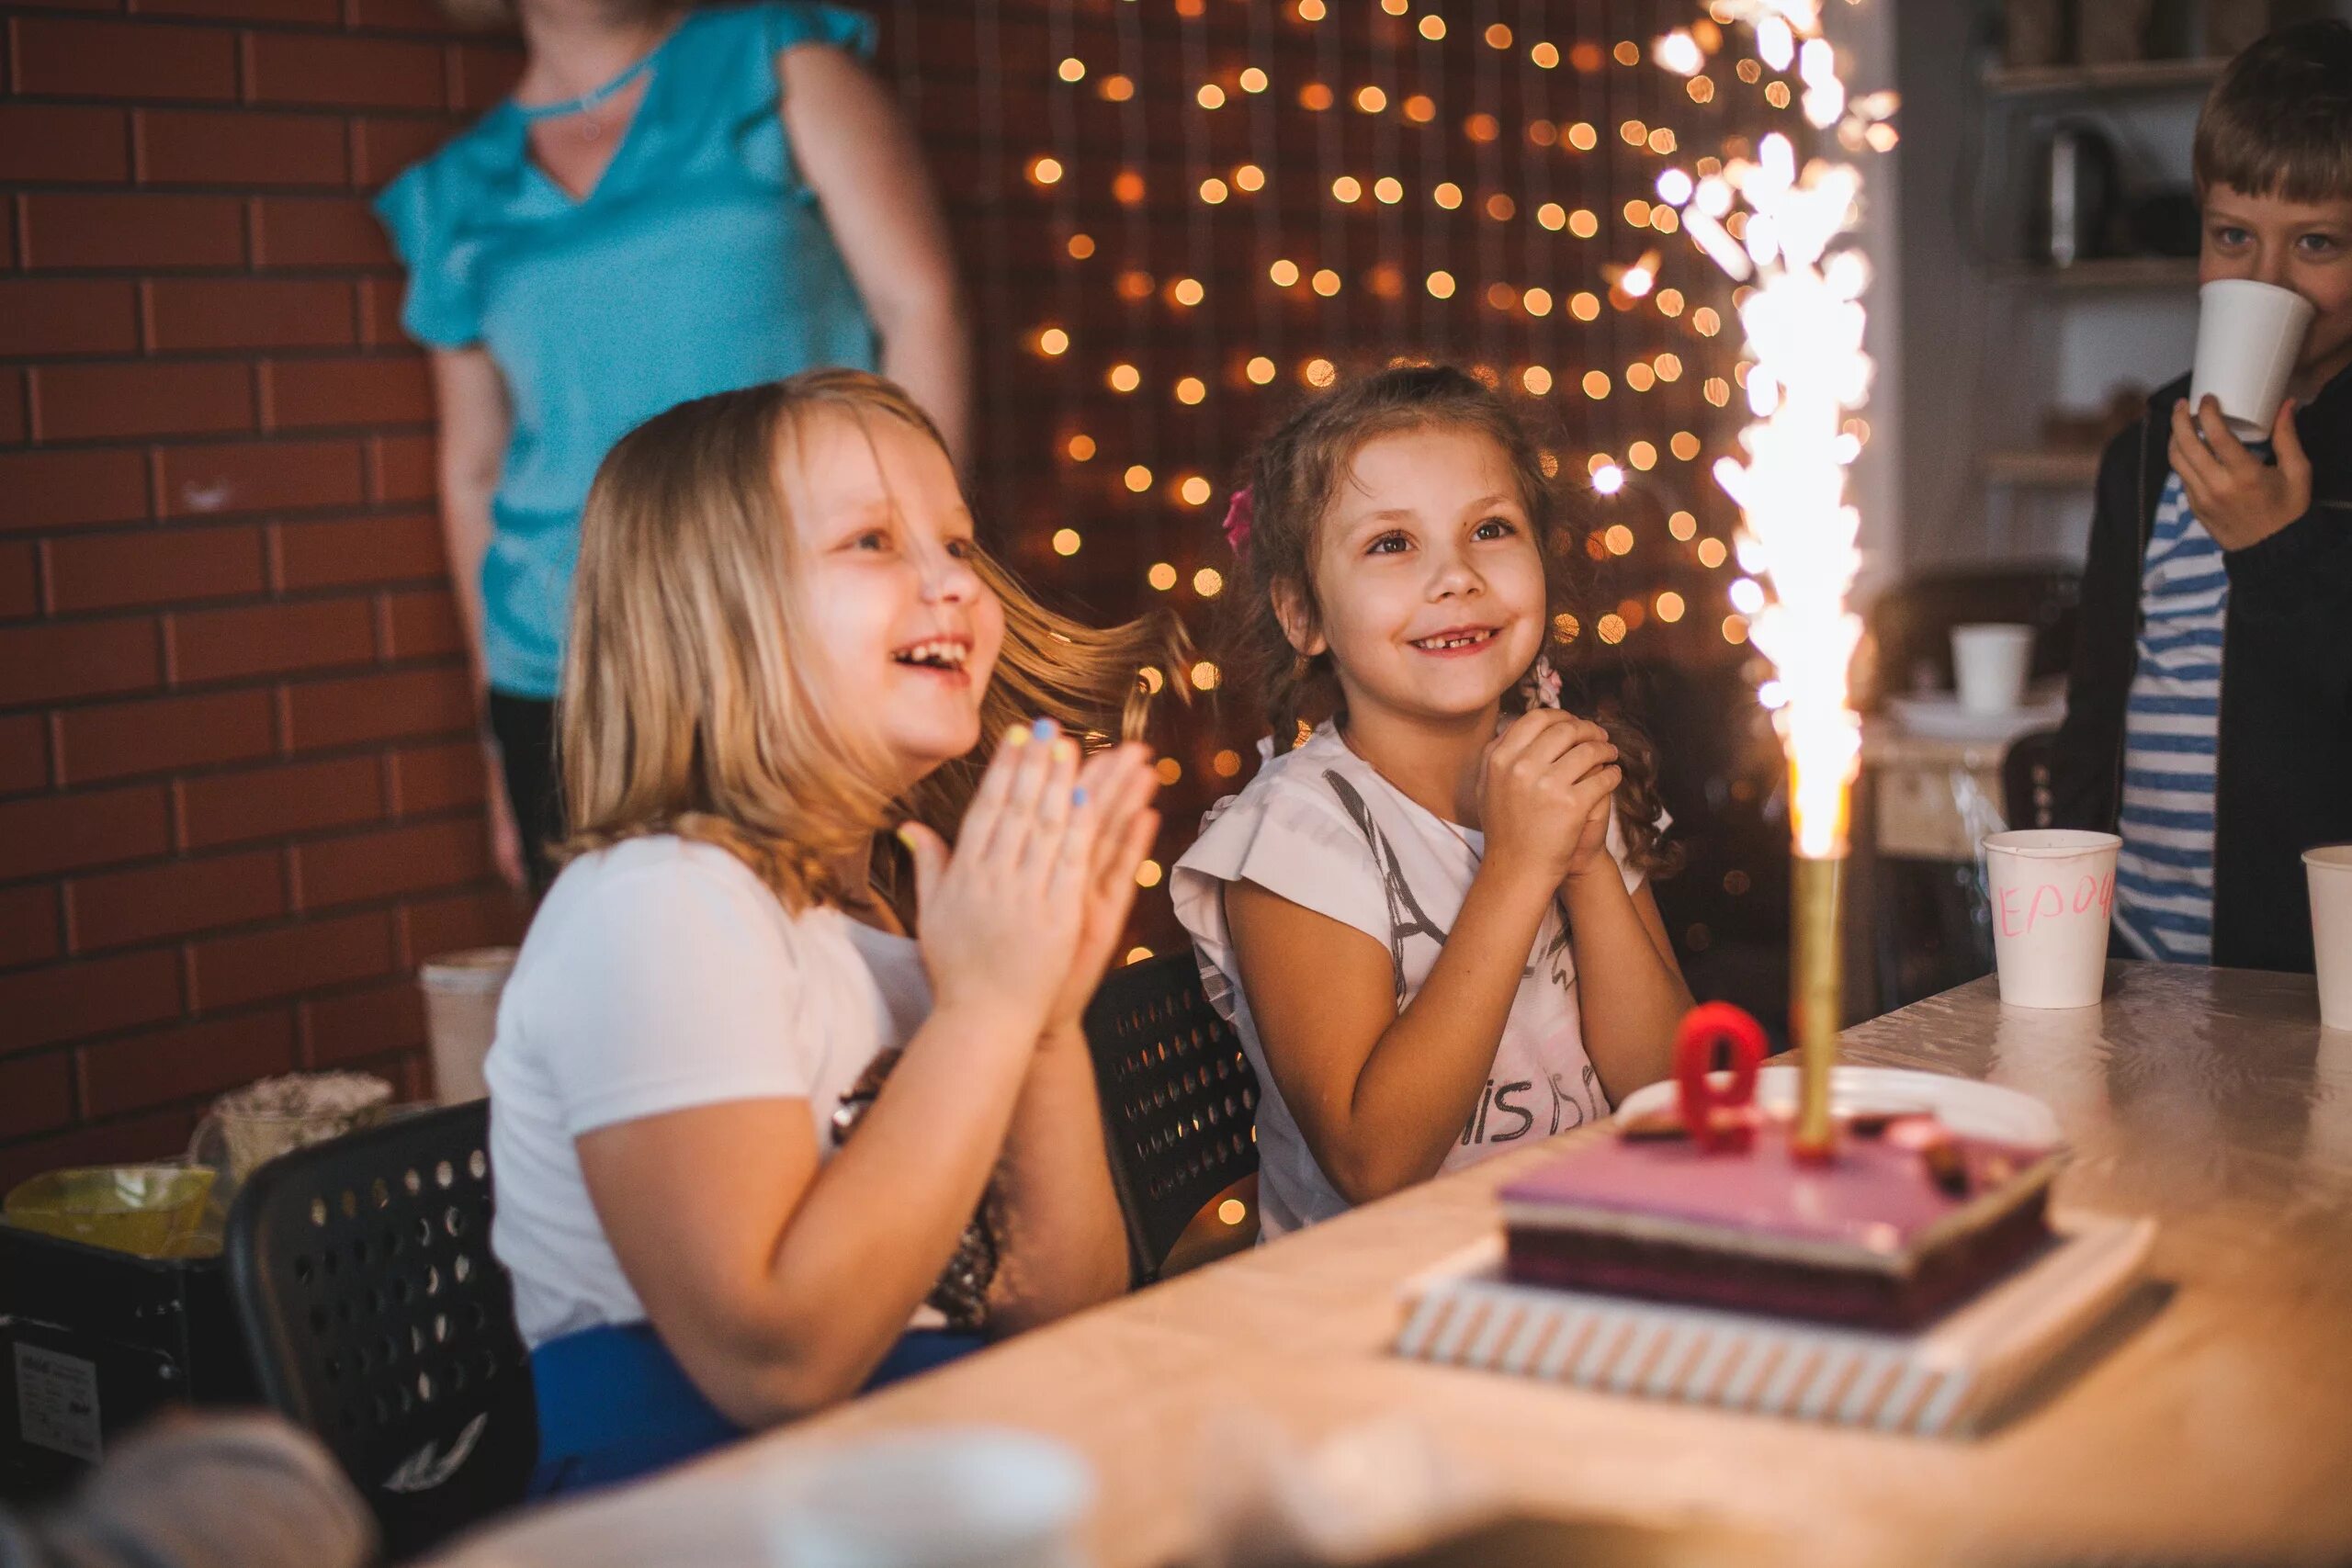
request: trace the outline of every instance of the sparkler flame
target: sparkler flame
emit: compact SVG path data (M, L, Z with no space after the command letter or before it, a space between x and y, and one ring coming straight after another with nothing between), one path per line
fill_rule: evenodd
M1660 178L1660 196L1682 209L1682 226L1695 244L1736 281L1752 284L1738 310L1753 357L1746 387L1755 420L1739 436L1747 458L1722 457L1713 473L1744 514L1737 555L1744 568L1769 582L1772 594L1752 621L1752 641L1775 667L1775 719L1789 753L1796 853L1809 860L1841 859L1847 849L1849 788L1860 765L1860 719L1849 705L1848 671L1862 628L1845 603L1860 566L1858 511L1846 501L1847 468L1860 448L1844 421L1867 397L1872 367L1863 348L1868 265L1859 251L1838 248L1856 219L1862 179L1851 165L1814 159L1800 167L1793 144L1777 132L1761 139L1753 159L1736 159L1706 178ZM1849 103L1822 26L1820 0L1714 0L1713 17L1752 25L1760 58L1775 70L1797 69L1805 118L1851 148L1868 144L1870 130L1895 107L1889 93ZM1688 76L1705 69L1706 53L1695 28L1668 34L1653 51L1660 65Z

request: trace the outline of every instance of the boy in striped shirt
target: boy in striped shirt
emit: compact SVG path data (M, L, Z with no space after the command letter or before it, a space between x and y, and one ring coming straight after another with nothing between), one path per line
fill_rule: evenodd
M2352 840L2352 27L2331 20L2281 28L2234 60L2207 102L2195 136L2195 170L2203 216L2199 279L2254 278L2301 293L2316 310L2269 441L2244 444L2228 430L2213 400L2189 409L2185 377L2153 397L2148 415L2108 447L2101 467L2066 719L2052 772L2056 822L2120 834L2114 917L2123 952L2143 958L2310 972L2314 962L2299 854L2312 844Z

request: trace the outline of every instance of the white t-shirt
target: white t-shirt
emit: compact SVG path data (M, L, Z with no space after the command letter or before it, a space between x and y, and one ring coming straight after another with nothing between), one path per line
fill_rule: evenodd
M518 1327L529 1347L592 1326L644 1322L646 1313L607 1242L582 1177L573 1140L599 1127L692 1107L767 1097L806 1100L821 1158L831 1156L831 1113L880 1050L902 1045L931 1011L930 989L916 944L820 907L794 918L741 860L712 845L662 835L630 840L573 863L559 876L534 920L501 1002L496 1037L485 1065L492 1111L491 1152L498 1191L492 1247L512 1274Z
M1399 1011L1418 994L1462 908L1483 854L1483 833L1447 823L1398 790L1348 748L1328 722L1297 749L1267 761L1246 789L1211 807L1200 835L1174 867L1170 886L1176 914L1193 942L1208 997L1235 1028L1261 1081L1257 1126L1262 1239L1340 1213L1350 1206L1318 1166L1271 1074L1240 978L1224 908L1224 885L1242 880L1368 934L1390 950ZM1479 1100L1441 1169L1453 1169L1608 1115L1609 1102L1582 1045L1576 971L1557 897L1545 911ZM1612 814L1606 842L1631 892L1642 885Z

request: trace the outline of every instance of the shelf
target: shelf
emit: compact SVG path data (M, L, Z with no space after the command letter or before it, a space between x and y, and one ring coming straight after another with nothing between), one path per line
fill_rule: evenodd
M2123 257L2086 260L2064 267L2025 263L2007 264L1997 269L1997 276L2006 282L2060 289L2194 289L2199 263L2194 258L2154 257Z
M2078 65L2018 69L1997 68L1986 71L1984 80L1986 90L1996 96L2018 98L2091 94L2114 95L2165 92L2208 87L2217 79L2227 61L2217 59L2169 60L2097 65Z
M1990 481L2021 488L2088 489L2096 483L2100 454L2094 448L2074 449L2038 449L1998 451L1986 455L1985 474Z

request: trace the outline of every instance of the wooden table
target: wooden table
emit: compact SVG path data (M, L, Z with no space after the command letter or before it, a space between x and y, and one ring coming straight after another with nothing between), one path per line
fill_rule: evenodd
M1387 1359L1397 1282L1495 1228L1494 1187L1547 1156L1535 1148L1435 1181L623 1493L529 1519L479 1544L469 1562L582 1568L643 1561L756 1563L767 1500L793 1464L853 1438L944 1422L1003 1423L1058 1437L1091 1459L1102 1488L1092 1542L1105 1568L1180 1561L1196 1548L1220 1432L1254 1419L1310 1443L1370 1421L1409 1419L1449 1462L1506 1503L1546 1512L1751 1529L1807 1562L2341 1560L2352 1554L2352 1033L2321 1031L2310 978L2118 963L2104 1007L2070 1013L2002 1010L1988 978L1848 1031L1848 1060L1949 1071L2020 1088L2054 1107L2075 1152L2057 1190L2060 1208L2154 1214L2154 1304L2049 1400L1978 1441L1896 1438L1637 1401Z

